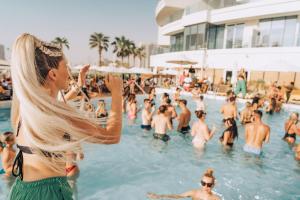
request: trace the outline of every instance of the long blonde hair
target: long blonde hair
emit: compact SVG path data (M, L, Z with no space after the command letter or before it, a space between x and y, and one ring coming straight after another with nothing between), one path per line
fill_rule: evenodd
M87 117L74 108L50 96L46 91L44 87L45 80L50 69L57 68L60 61L64 59L63 51L58 47L52 44L46 43L29 34L22 34L15 42L12 49L12 58L11 71L13 83L13 92L14 90L12 109L12 122L16 122L19 117L22 125L22 133L26 141L39 157L55 170L62 170L61 166L65 161L65 151L77 151L78 143L91 137L87 135L85 128L80 126L76 123L83 123L96 127L98 126L96 120ZM43 153L46 151L61 156L51 156L51 158L46 158ZM67 132L70 136L71 140L67 141L64 137ZM101 144L99 137L94 139ZM16 129L16 123L12 125Z

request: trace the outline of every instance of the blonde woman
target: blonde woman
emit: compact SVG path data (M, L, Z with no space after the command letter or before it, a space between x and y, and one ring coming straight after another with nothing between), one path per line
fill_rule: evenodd
M213 193L212 190L215 185L215 178L213 174L213 170L211 169L207 169L200 181L202 187L200 188L188 191L181 194L160 195L159 195L152 193L148 193L148 198L153 199L172 199L191 198L194 200L220 200L220 197Z
M95 119L89 118L74 108L69 106L63 102L57 101L57 96L60 91L67 89L69 82L69 76L67 62L61 49L59 46L44 42L29 34L22 34L15 42L12 49L12 59L11 69L14 91L12 106L11 122L16 134L16 140L19 151L16 157L13 168L13 175L18 176L10 194L10 199L16 200L37 199L63 199L67 200L72 199L72 193L69 185L67 182L65 169L67 157L66 152L80 152L79 144L83 141L102 144L114 144L120 141L122 122L121 105L120 101L122 88L122 83L120 79L112 76L106 77L106 84L112 94L112 105L109 119L106 128L100 127Z
M285 134L283 138L283 140L284 140L290 144L294 144L296 141L296 135L300 135L300 129L298 128L298 124L299 114L297 112L293 112L290 116L288 120L285 122L284 126Z
M108 116L108 113L105 107L105 101L103 100L99 100L98 102L98 106L96 112L95 110L97 118L103 118Z

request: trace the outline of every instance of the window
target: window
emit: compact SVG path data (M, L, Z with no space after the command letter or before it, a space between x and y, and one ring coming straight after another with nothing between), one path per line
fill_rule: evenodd
M203 24L199 24L198 27L197 43L197 49L203 48L205 47L206 37L205 39L206 35L206 25L204 22Z
M237 24L239 25L235 25L235 31L234 44L234 48L242 48L243 37L244 29L244 24Z
M295 33L296 31L297 19L293 17L290 17L285 20L285 28L283 40L283 46L294 46L295 39L296 37Z
M224 36L225 25L219 25L221 26L217 26L216 42L216 49L221 49L223 48Z
M211 24L209 27L208 32L208 49L215 49L216 47L216 38L217 26Z
M229 25L231 26L227 26L227 33L226 44L226 48L232 48L233 46L234 30L234 25Z
M284 18L277 18L272 21L271 30L272 30L270 40L270 46L275 47L282 46L282 41L284 30L284 25L285 21Z
M228 25L227 28L227 35L226 44L226 48L241 48L242 46L243 38L244 24L239 24L235 25Z
M185 27L184 35L185 41L184 40L185 46L185 50L196 50L204 47L205 43L206 24L197 24L191 26Z
M190 39L190 45L189 50L196 50L197 44L197 39L196 41L197 37L197 33L198 31L197 29L197 25L193 25L195 26L191 26L191 29L190 36L191 34Z
M183 49L183 38L184 34L182 33L181 33L171 36L171 42L170 40L171 46L171 52L180 51L184 50Z
M208 34L208 48L211 49L219 49L223 48L224 34L224 30L225 26L223 25L215 25L211 24L209 25Z
M290 46L294 46L296 37L297 16L291 16L287 17L282 17L267 19L260 20L259 25L259 31L260 31L259 35L258 44L255 45L258 47L271 47Z
M184 35L185 41L184 40L185 44L185 50L188 50L190 45L190 27L186 27L184 31Z
M259 25L260 29L260 33L259 46L264 47L270 46L269 45L270 37L271 25L271 21L265 20L263 21L261 21Z

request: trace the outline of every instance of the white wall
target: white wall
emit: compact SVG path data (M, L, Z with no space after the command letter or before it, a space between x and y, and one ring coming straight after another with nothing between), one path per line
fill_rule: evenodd
M164 26L160 27L161 33L161 34L166 36L167 35L172 35L179 32L183 31L184 29L183 21L182 20L179 20L172 22Z
M158 31L158 45L167 46L165 45L170 45L170 36L165 36L162 32L162 30L159 26Z

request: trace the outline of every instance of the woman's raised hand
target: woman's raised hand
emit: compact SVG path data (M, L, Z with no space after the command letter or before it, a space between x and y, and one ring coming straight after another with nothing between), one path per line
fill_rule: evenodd
M123 83L122 79L116 76L108 75L105 79L105 83L108 89L110 90L112 94L120 94L121 96L123 87Z
M88 64L84 65L80 70L78 80L78 86L81 87L85 84L86 73L87 73L90 67L90 65Z

